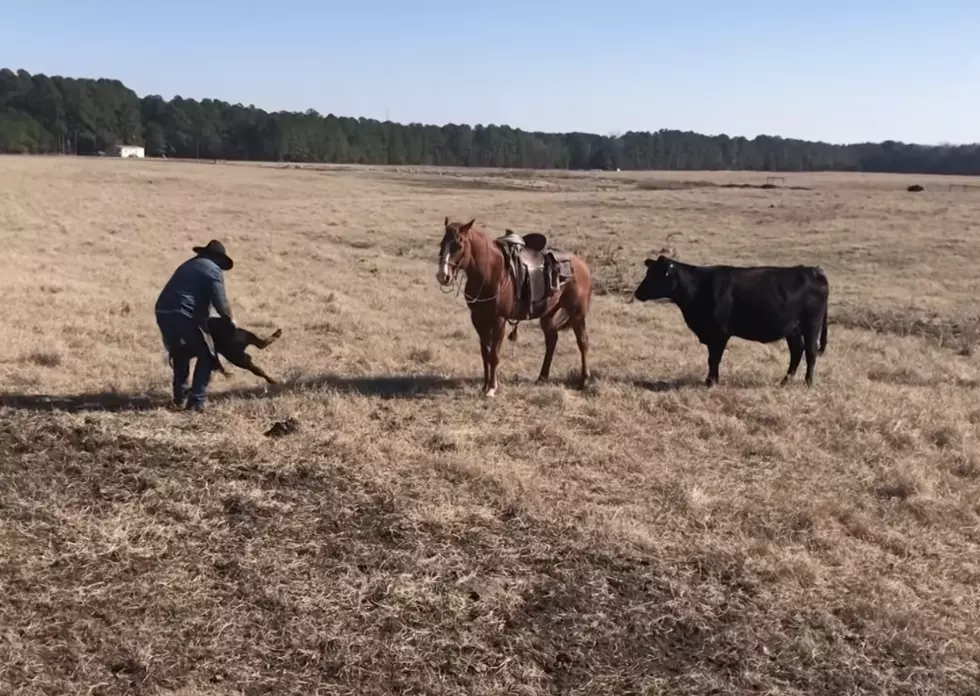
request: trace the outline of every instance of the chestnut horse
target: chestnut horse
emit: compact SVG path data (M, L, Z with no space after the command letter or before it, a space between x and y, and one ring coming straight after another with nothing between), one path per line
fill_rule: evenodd
M469 307L472 322L478 334L484 370L483 394L491 398L497 391L497 367L507 322L515 324L510 340L516 340L516 324L523 319L518 313L518 295L502 249L482 231L473 227L475 219L466 223L450 222L447 216L444 223L445 231L439 249L437 280L442 287L451 286L461 270L465 275L464 296ZM581 357L581 377L580 386L584 388L591 376L587 358L589 344L586 320L592 293L590 271L582 258L569 254L573 273L571 278L550 296L543 309L529 319L539 319L545 339L545 353L537 383L543 383L548 380L559 331L571 327L574 331Z

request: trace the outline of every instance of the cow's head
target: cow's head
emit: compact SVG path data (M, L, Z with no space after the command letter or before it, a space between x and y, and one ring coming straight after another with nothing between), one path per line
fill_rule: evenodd
M672 297L677 284L676 271L676 263L670 258L660 254L656 260L646 259L645 264L647 268L645 277L634 292L634 297L641 302L668 299Z

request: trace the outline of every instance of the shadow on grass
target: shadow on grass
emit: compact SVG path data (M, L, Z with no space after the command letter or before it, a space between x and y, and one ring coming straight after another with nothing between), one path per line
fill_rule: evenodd
M705 377L691 376L668 379L636 379L626 380L626 383L638 388L653 392L668 392L693 389L707 391L718 389L751 390L768 389L782 389L791 388L794 384L803 385L802 376L798 374L790 383L782 385L782 375L772 379L746 376L736 374L729 377L722 375L719 384L709 388L705 385Z
M285 381L276 384L237 388L215 393L210 399L214 402L245 397L270 397L286 393L313 390L332 390L347 394L357 394L385 398L402 398L423 396L461 387L474 380L450 378L429 374L386 375L366 376L347 376L328 374Z
M276 384L237 388L223 391L213 390L217 385L214 380L208 396L209 404L248 397L267 398L289 393L311 390L335 390L343 393L388 398L406 398L419 397L460 387L472 381L427 374L412 375L346 376L328 374L285 381ZM164 394L131 394L114 392L61 395L0 393L0 407L26 411L59 411L71 413L101 412L146 411L165 407L170 399Z
M691 377L685 377L681 378L657 380L658 379L632 379L628 383L640 389L655 392L666 392L687 389L705 389L704 380Z

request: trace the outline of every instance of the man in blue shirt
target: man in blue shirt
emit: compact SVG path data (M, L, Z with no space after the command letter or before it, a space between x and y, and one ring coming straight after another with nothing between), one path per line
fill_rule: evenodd
M177 268L161 292L155 306L156 320L169 355L173 371L173 404L180 408L187 399L187 410L199 411L204 408L206 391L218 359L206 327L211 305L219 315L233 322L224 284L223 271L231 270L234 264L220 241L212 240L204 247L193 247L196 256L186 261ZM187 389L191 358L197 358L191 388Z

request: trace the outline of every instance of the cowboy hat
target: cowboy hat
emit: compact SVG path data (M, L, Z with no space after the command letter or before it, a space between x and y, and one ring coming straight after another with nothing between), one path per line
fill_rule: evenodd
M192 251L201 256L205 256L211 258L222 270L227 271L232 269L234 264L233 260L227 255L224 245L219 240L210 240L205 247L198 246L192 247Z

